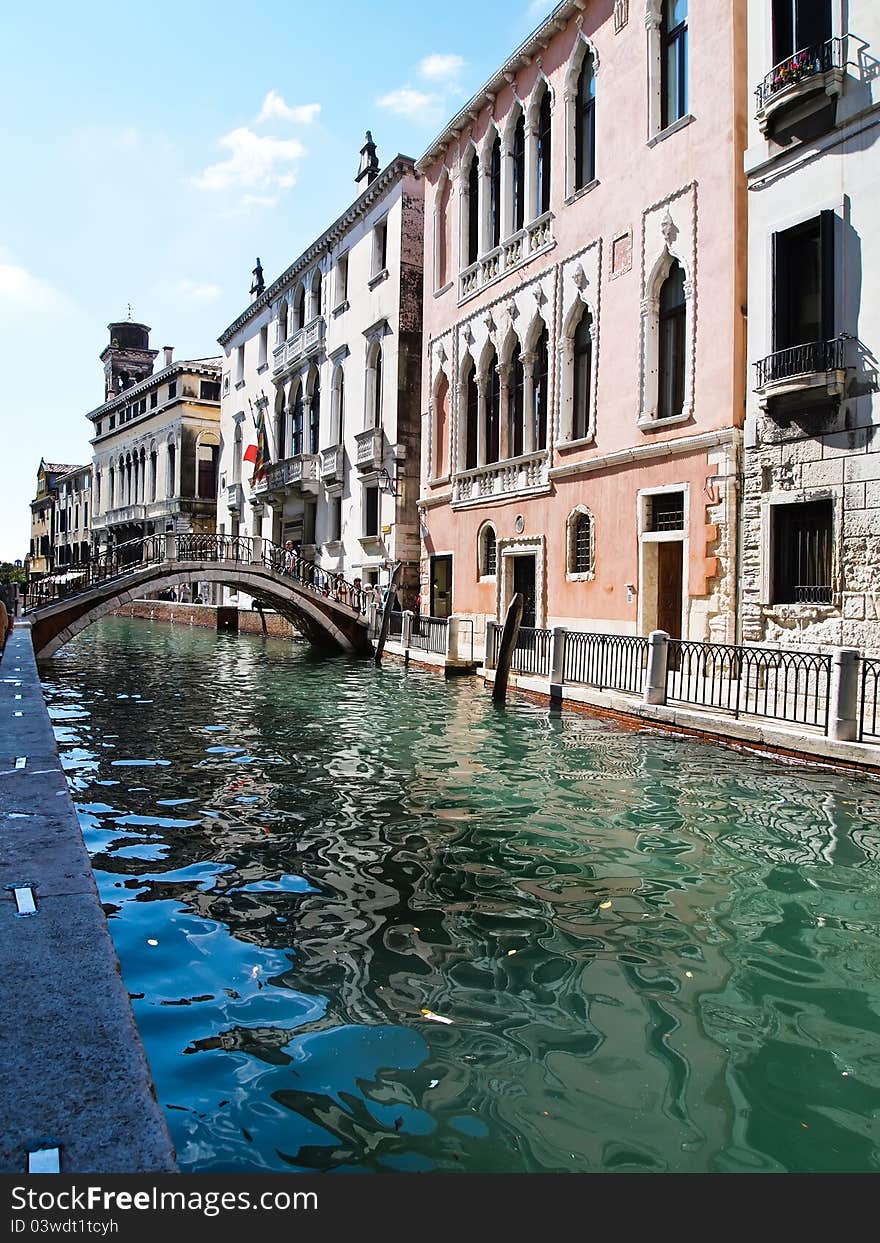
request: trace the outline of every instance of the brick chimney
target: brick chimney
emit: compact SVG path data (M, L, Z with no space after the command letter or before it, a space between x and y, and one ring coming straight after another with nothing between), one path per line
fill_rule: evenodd
M172 365L173 351L174 346L163 346L164 356L164 367L168 367Z

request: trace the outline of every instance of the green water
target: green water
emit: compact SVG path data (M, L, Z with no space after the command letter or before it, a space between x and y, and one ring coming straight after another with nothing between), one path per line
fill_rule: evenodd
M201 1171L876 1171L880 1166L880 792L879 784L792 767L515 702L495 711L477 680L443 681L430 673L336 659L321 662L289 643L114 618L83 632L44 671L50 707L128 988L183 1169Z

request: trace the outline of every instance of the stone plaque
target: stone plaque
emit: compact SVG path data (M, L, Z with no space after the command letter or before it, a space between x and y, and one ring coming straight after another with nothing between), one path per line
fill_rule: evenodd
M611 251L611 276L616 277L631 270L632 266L633 239L631 229L619 235L612 240Z

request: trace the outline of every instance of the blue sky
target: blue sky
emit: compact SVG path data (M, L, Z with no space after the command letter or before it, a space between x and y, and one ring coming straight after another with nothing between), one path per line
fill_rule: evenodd
M373 131L382 165L398 151L418 157L439 129L550 10L553 2L449 0L435 7L385 0L381 4L211 0L156 0L148 5L90 0L78 5L52 0L29 5L0 3L0 167L5 171L0 199L0 427L0 560L25 556L29 543L29 510L39 458L79 463L90 459L88 412L104 398L100 354L110 320L124 318L130 301L134 318L152 326L152 346L174 345L176 359L220 353L215 338L246 304L255 256L260 255L268 280L279 273L354 198L358 153L366 127Z

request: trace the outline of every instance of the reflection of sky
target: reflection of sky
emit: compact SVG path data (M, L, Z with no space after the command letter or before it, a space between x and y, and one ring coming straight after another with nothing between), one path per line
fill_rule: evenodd
M63 723L63 750L137 1018L185 1169L339 1169L604 1170L873 1169L878 979L880 796L875 785L753 760L721 750L514 704L494 712L475 682L443 683L427 674L312 658L284 644L116 620L85 631L53 664L49 699L77 700L77 717ZM143 712L134 690L162 707ZM165 762L130 766L140 756Z

